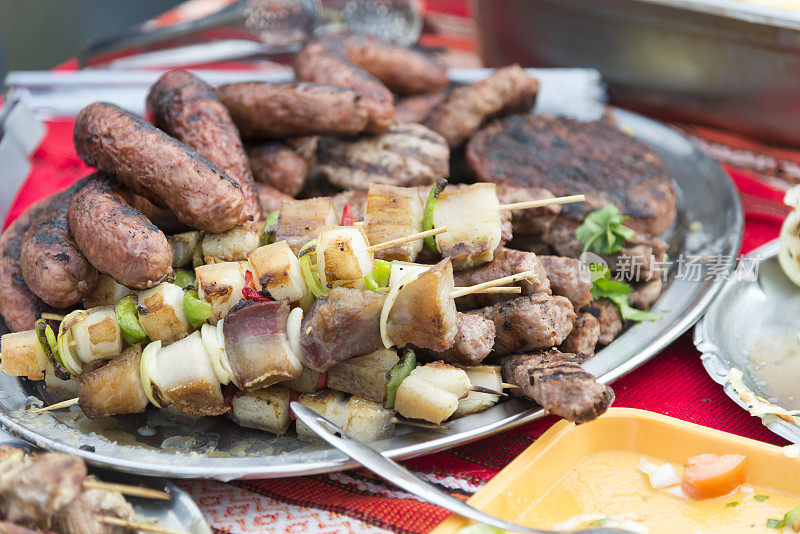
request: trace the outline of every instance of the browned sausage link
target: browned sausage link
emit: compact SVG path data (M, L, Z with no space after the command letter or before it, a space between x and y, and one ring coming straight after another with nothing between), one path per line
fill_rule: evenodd
M147 98L147 105L157 126L189 146L213 163L241 186L244 199L243 220L258 220L261 216L261 211L247 159L238 131L224 105L220 102L211 86L185 70L174 70L164 74L151 88Z
M22 275L20 259L23 236L35 218L45 210L52 200L48 198L40 201L32 206L15 220L10 225L0 236L0 311L10 330L14 332L33 329L36 320L45 308L45 304L28 288Z
M503 114L527 111L533 106L538 89L538 82L517 65L513 65L496 70L486 78L472 84L453 89L444 101L435 108L426 119L424 124L444 137L452 147L458 146L474 133L485 121Z
M20 257L20 263L23 276L29 288L46 303L52 306L62 308L72 306L90 294L97 281L97 271L87 260L78 248L69 227L68 212L72 197L87 183L85 179L75 184L67 190L56 195L48 206L33 221L23 238Z
M439 91L448 85L447 70L432 56L410 48L384 41L372 36L350 35L344 39L344 50L347 58L386 85L392 92L402 96Z
M267 184L261 183L256 183L255 186L258 193L260 203L263 213L267 214L280 209L282 203L287 200L294 200L292 196L287 195Z
M172 252L165 235L140 212L126 204L120 192L119 184L97 173L73 199L69 209L69 223L77 244L90 262L101 272L107 274L119 283L132 288L147 288L159 283L171 272Z
M168 207L179 220L193 227L216 233L228 230L242 221L243 197L240 186L212 163L189 147L138 117L112 104L97 102L85 107L76 118L74 129L74 140L77 153L87 164L107 172L132 190L158 205Z
M290 136L352 134L362 132L367 124L368 113L366 105L356 92L350 89L305 83L293 83L271 84L259 82L244 82L220 86L217 90L217 95L229 111L242 136L247 139L279 139Z
M314 40L307 45L296 55L294 63L295 76L299 80L331 85L337 87L353 89L361 96L368 110L369 121L366 130L371 133L382 133L394 123L394 108L393 95L379 80L347 59L340 40L333 38Z
M177 219L173 213L168 209L160 207L156 205L144 197L135 193L128 189L123 189L121 192L126 203L141 212L160 229L168 235L188 231L190 227Z
M256 145L248 151L250 165L254 176L258 181L268 184L282 192L293 197L301 191L305 183L310 167L306 160L294 150L282 142L269 142Z

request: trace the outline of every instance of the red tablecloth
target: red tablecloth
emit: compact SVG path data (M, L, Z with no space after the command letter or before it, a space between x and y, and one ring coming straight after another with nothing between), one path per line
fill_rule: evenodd
M399 532L427 532L448 514L440 509L422 502L362 470L301 478L223 483L208 481L181 482L196 499L211 523L220 532L381 532L387 530ZM706 374L687 333L652 360L615 383L616 405L646 409L771 443L780 444L784 442L735 405ZM781 202L786 179L793 180L800 161L800 151L766 146L755 141L709 129L686 125L675 125L725 166L740 192L746 218L743 253L777 237L781 220L786 211ZM420 475L452 493L466 497L478 489L556 420L549 417L517 429L448 451L408 461L408 465ZM10 212L8 223L34 201L65 187L89 171L77 157L72 146L72 122L50 122L46 139L33 157L33 169Z

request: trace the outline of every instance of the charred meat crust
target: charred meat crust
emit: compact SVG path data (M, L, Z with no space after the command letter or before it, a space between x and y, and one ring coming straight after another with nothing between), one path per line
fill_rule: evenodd
M249 163L254 176L258 181L269 185L285 194L294 197L302 190L310 170L314 163L314 150L309 158L303 156L290 146L282 142L268 142L255 145L248 150ZM317 139L313 137L309 139Z
M72 197L87 183L85 178L65 191L55 195L44 210L34 219L23 237L20 255L20 263L23 277L29 288L46 303L54 307L63 308L76 304L91 293L97 281L97 272L80 251L69 228L68 212Z
M614 401L614 391L609 387L598 383L595 377L580 367L581 358L573 354L565 354L553 349L546 352L506 355L501 360L501 369L503 380L518 385L522 394L540 405L549 412L565 419L578 423L588 422L602 415Z
M217 233L227 230L241 222L244 202L241 187L215 165L192 149L139 117L112 104L97 102L85 107L77 116L74 128L74 140L77 153L86 164L107 172L129 188L157 205L169 208L179 220L195 228Z
M479 180L498 183L505 182L521 186L543 187L558 196L574 194L577 190L586 194L588 202L563 205L559 218L577 225L591 212L611 203L617 206L623 214L630 216L626 224L637 230L657 235L671 226L676 218L676 197L667 169L656 153L641 141L623 132L607 120L585 122L539 115L521 114L496 121L474 135L467 145L466 156L470 168Z
M247 139L280 139L293 136L326 135L338 135L360 133L365 129L368 117L366 104L355 91L346 88L306 83L283 83L244 82L224 85L217 89L217 95L228 110L242 136Z
M510 113L529 111L534 103L539 86L537 80L531 77L518 65L512 65L494 71L484 79L477 82L452 89L445 100L434 108L423 124L442 135L453 148L459 146L488 121L496 117Z
M97 173L74 197L68 211L70 228L80 249L89 261L97 270L110 276L119 283L129 287L143 289L159 283L171 272L172 252L165 235L140 212L125 203L118 184Z
M261 210L247 158L237 129L227 109L216 96L214 89L202 80L185 70L174 70L166 73L152 86L147 97L147 106L157 126L195 150L210 161L240 185L244 199L243 220L259 220L261 215Z
M394 105L392 92L375 77L348 59L341 41L335 38L322 38L310 42L295 56L294 69L296 78L302 81L319 83L352 90L361 97L360 102L367 114L366 131L370 133L382 133L394 122Z
M33 329L35 321L46 308L46 304L29 289L23 278L20 259L24 235L34 220L46 210L53 198L52 197L40 201L32 206L9 225L7 229L0 236L0 311L10 330L15 332Z

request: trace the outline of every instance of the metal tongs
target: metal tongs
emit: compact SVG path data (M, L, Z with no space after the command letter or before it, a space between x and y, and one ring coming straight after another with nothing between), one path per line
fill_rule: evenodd
M417 477L403 466L384 456L371 447L352 438L332 422L296 401L289 405L297 418L310 428L321 438L374 473L426 501L476 521L512 532L539 534L566 534L566 532L531 528L506 521L480 511L425 482ZM592 527L569 532L573 534L632 534L628 531L616 528Z

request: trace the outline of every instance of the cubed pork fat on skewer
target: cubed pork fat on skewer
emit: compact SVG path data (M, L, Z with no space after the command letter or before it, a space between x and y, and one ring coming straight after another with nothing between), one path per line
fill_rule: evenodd
M492 261L454 274L456 286L469 286L517 273L528 271L535 271L537 276L519 281L514 284L522 288L522 295L531 295L537 293L551 293L551 288L547 273L538 257L533 253L504 248L500 248L495 253ZM509 295L473 294L456 299L456 304L459 309L468 310L491 305L497 302L508 299Z
M540 404L544 409L562 418L578 423L589 421L604 413L614 400L614 394L611 388L597 382L594 376L581 368L581 358L573 354L565 354L554 349L544 352L506 355L501 359L503 380L520 386L521 394Z
M547 349L560 344L566 339L572 330L575 313L572 305L566 297L554 296L543 293L538 293L533 295L520 297L475 310L471 312L494 322L496 334L493 350L495 354L499 355L530 350Z

